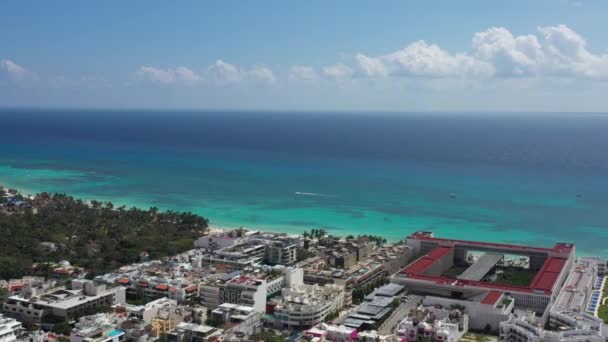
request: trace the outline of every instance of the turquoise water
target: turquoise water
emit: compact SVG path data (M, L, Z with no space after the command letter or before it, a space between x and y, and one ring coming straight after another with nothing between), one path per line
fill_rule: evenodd
M520 146L522 139L518 135L498 138L470 154L475 142L475 133L449 124L450 135L441 139L443 123L386 118L391 126L403 125L410 136L402 139L400 133L389 140L381 129L366 134L364 143L360 141L361 131L347 127L362 119L371 128L369 117L336 116L332 132L340 138L319 135L308 145L305 141L296 145L293 141L318 131L318 118L300 119L299 125L310 125L303 133L298 129L293 138L281 131L296 130L291 124L256 117L255 123L235 123L234 114L201 114L204 119L175 115L172 123L155 123L157 116L139 113L130 123L111 128L109 122L122 122L119 117L105 113L86 113L76 117L44 112L22 113L19 117L0 116L11 128L0 146L0 182L33 194L40 191L64 192L80 198L109 200L121 205L193 211L209 218L212 226L249 228L298 233L306 229L322 227L335 234L378 234L395 241L416 230L433 230L438 236L548 246L558 241L575 242L581 253L607 255L608 189L602 155L574 144L571 150L556 155L561 148L552 140ZM425 136L411 136L422 128L434 132L435 142ZM275 125L273 136L254 125ZM213 137L208 137L209 121L213 121ZM587 134L602 144L604 137ZM236 124L242 128L237 132L227 128ZM488 131L495 129L490 122L485 124ZM512 128L522 127L522 122L514 122ZM375 135L381 143L368 142ZM512 138L512 144L497 144ZM144 127L133 122L149 122ZM472 145L462 145L469 139ZM393 151L397 157L385 154Z

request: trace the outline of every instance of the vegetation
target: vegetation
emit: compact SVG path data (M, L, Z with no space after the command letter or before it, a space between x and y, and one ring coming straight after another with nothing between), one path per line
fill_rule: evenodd
M306 231L303 232L302 235L304 238L319 239L325 236L328 233L323 229L316 229L312 228L310 232Z
M304 260L308 258L314 257L316 255L314 252L306 250L307 249L302 248L298 248L296 251L296 258L297 262L303 261Z
M608 324L608 305L600 305L598 309L598 317L601 318L604 322L604 323Z
M71 327L68 321L63 321L62 322L55 324L53 328L53 332L58 334L63 335L69 336L71 332Z
M466 266L461 266L455 265L451 267L446 271L442 274L442 277L453 278L455 278L464 272L468 267Z
M325 317L325 322L330 322L334 320L339 317L339 311L334 311L330 313Z
M502 269L503 273L498 275L498 277L495 282L504 284L520 286L529 286L533 279L536 274L535 272L531 270L518 267L506 267Z
M450 309L453 310L457 310L464 313L465 311L466 313L466 307L464 305L458 304L452 304L451 306L450 304Z
M251 341L260 342L284 342L286 339L283 337L267 331L262 331L264 332L257 333L251 336Z
M460 342L485 342L496 341L497 339L495 336L484 334L469 332L463 336L460 340Z
M224 323L222 320L212 316L205 321L205 324L216 328L222 328L224 327Z
M90 205L82 201L63 194L40 194L33 202L43 202L35 215L31 209L25 209L23 213L10 215L0 213L0 260L0 279L18 278L32 273L31 264L37 262L68 260L73 264L87 269L94 275L110 271L123 265L138 261L141 252L146 251L152 259L169 255L173 255L191 248L193 241L205 231L208 225L207 219L188 212L165 211L161 213L156 207L145 210L134 208L127 209L123 206L116 208L109 202L92 201ZM53 250L41 246L41 242L53 242L58 247Z
M358 235L358 238L366 238L376 243L377 246L380 247L385 244L387 243L387 242L386 238L380 236L370 235L364 234L366 235Z
M142 306L154 300L153 298L146 297L143 297L139 298L127 298L126 303L127 301L127 304L138 306Z

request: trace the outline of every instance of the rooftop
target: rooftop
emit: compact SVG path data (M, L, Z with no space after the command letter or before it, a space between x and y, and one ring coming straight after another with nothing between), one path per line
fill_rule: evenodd
M473 246L480 246L494 248L499 248L524 251L555 252L567 254L574 248L574 244L568 243L556 243L553 248L525 246L499 243L472 241L454 239L438 238L434 237L433 232L424 231L420 231L412 234L407 239L411 239L429 241L434 241L441 244L454 246L459 244L463 244Z
M435 238L431 232L419 232L409 235L408 239L431 241L437 242L438 246L407 266L399 272L398 276L454 286L476 286L498 291L537 292L541 292L545 294L550 294L560 274L565 266L571 251L574 247L574 244L559 243L553 248L532 247L493 243L445 239ZM482 281L478 280L480 274L497 262L497 253L486 253L487 257L483 257L478 260L479 265L474 264L465 271L465 277L460 276L458 280L445 277L426 274L425 271L438 261L456 248L460 244L473 247L482 246L499 251L506 249L516 251L529 251L544 252L548 256L541 268L534 278L530 286L511 285Z

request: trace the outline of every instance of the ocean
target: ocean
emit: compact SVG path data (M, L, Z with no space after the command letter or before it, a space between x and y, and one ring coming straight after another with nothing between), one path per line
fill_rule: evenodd
M17 188L28 194L44 191L66 193L79 198L108 200L120 205L192 211L209 218L211 226L236 227L293 233L320 227L339 235L376 234L395 242L418 230L430 230L443 237L549 246L559 241L576 243L579 254L608 256L608 114L558 113L422 113L254 112L152 110L0 109L0 184Z

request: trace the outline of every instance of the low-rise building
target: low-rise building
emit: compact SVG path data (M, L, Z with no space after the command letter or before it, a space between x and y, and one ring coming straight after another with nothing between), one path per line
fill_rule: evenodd
M261 314L252 307L227 303L222 304L216 309L211 312L211 318L217 321L223 322L227 333L231 333L237 335L243 339L247 339L261 329L262 325L261 318Z
M468 317L466 313L458 309L447 309L432 307L421 307L411 311L397 326L397 335L409 341L417 341L421 339L433 341L450 342L457 342L468 330Z
M377 289L369 295L365 297L363 302L358 306L351 310L346 318L343 322L344 326L354 328L360 331L377 329L381 323L389 317L394 308L395 301L403 291L405 287L394 284L387 284Z
M65 287L50 289L43 293L34 292L29 294L12 296L8 298L2 307L5 314L16 317L23 318L27 318L37 323L42 322L47 316L51 316L61 319L75 318L83 315L89 310L104 307L109 307L116 304L122 304L126 303L125 289L121 287L108 288L104 285L96 285L93 281L77 279L72 281L70 289Z
M324 321L329 314L336 313L344 306L344 301L345 297L343 288L333 285L324 285L324 286L304 284L283 289L281 296L271 299L269 306L270 321L278 328L289 329L305 329L310 328Z
M235 230L223 231L218 233L206 235L198 239L194 243L195 248L200 248L210 252L243 243L247 240L245 236L245 231L242 229L233 229Z
M549 319L549 324L551 328L564 330L569 329L589 329L601 332L604 325L603 320L586 311L596 312L600 295L602 282L598 282L599 266L598 259L594 258L578 258L573 269L568 276L564 284L550 310ZM593 295L597 293L595 300Z
M313 339L317 339L321 341L342 342L349 342L356 341L358 336L358 332L356 329L344 326L345 325L338 325L323 323L321 323L304 332L304 335L308 337Z
M222 335L224 331L223 329L215 328L210 326L183 322L176 326L174 330L166 334L165 337L166 342L208 342L214 341Z
M98 314L96 315L82 317L75 325L70 334L70 342L120 342L126 340L125 332L116 328L126 319L123 317L111 314Z
M171 309L177 308L177 301L166 298L160 298L150 302L143 305L139 305L121 304L116 307L121 311L125 311L129 317L134 318L140 319L146 322L150 322L157 317L158 313L162 310Z
M606 337L600 335L599 331L588 329L573 329L553 331L544 329L543 320L536 317L533 312L528 312L517 315L511 315L509 319L500 323L499 340L506 342L514 341L523 342L606 342Z
M12 318L6 317L0 314L0 342L12 342L17 340L23 329L21 322L18 321Z
M229 303L255 307L256 312L265 312L267 298L279 293L288 284L302 284L302 270L289 267L277 267L271 270L264 269L253 272L236 272L208 279L200 285L200 296L201 304L212 310L213 310L223 303Z
M266 247L265 260L266 262L273 265L290 265L296 262L297 256L297 245L291 241L281 240L269 240Z

